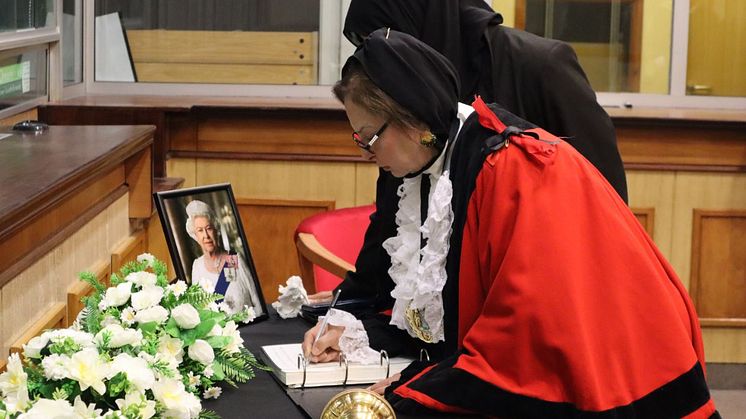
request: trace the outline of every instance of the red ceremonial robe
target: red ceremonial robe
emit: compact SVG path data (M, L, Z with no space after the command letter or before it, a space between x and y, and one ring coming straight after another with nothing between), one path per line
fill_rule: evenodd
M394 406L405 411L432 409L445 412L470 412L502 417L585 417L706 418L717 415L704 379L704 356L698 319L688 294L671 267L616 192L586 159L562 140L538 128L529 130L540 139L525 134L509 137L508 144L486 157L469 199L463 230L458 286L458 353L419 371L404 371L402 383L387 395ZM482 126L501 134L506 127L480 99L474 103Z

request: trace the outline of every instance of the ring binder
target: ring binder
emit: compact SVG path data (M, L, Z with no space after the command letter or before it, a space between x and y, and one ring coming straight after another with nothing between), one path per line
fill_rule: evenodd
M381 349L380 354L380 365L383 366L383 362L385 358L386 364L386 374L385 379L389 378L390 374L390 360L387 351Z
M346 386L347 384L348 379L349 375L349 364L347 359L344 353L341 353L340 356L339 364L340 368L342 366L342 362L344 362L345 366L345 372L344 379L342 383L342 386Z
M424 348L423 347L420 351L420 353L419 360L422 361L424 360L429 362L430 360L429 354L427 350Z
M307 375L307 366L308 364L303 354L299 353L297 358L298 364L298 369L302 369L302 381L300 385L300 387L302 390L305 386Z

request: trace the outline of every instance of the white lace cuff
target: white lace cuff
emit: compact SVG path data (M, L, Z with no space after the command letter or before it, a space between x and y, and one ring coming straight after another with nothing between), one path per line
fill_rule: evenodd
M328 324L332 326L345 326L344 331L339 340L339 346L342 353L344 353L348 361L357 363L368 364L374 364L380 362L380 354L369 346L369 339L361 321L356 318L350 313L336 309L330 309L329 315ZM320 320L324 319L321 316Z

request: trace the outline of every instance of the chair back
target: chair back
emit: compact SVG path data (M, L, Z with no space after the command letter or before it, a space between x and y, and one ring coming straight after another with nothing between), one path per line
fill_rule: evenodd
M362 246L365 232L370 222L370 215L375 211L375 204L335 210L319 213L305 219L297 227L295 234L301 268L301 275L313 275L314 290L308 290L309 293L330 290L334 289L341 281L348 270L354 270L354 264ZM309 279L304 277L306 284Z

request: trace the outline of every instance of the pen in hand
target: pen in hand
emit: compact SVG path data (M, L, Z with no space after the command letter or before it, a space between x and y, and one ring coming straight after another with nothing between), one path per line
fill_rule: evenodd
M309 350L312 351L314 346L316 345L319 339L325 332L328 325L328 319L331 311L335 306L338 300L339 296L341 292L340 288L335 294L327 312L322 321L318 331ZM308 364L311 355L310 351L306 356L306 364Z

